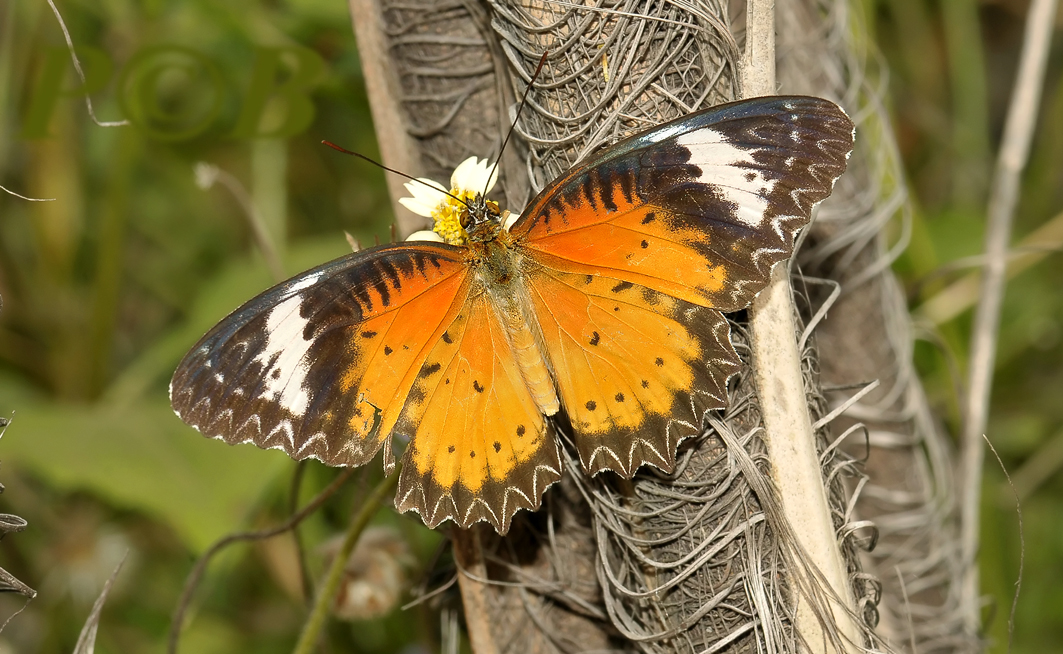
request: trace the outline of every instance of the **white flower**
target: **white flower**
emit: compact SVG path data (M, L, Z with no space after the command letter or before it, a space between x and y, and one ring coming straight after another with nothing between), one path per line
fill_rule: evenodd
M415 214L434 219L433 231L424 230L413 234L406 240L427 240L442 241L453 244L462 244L466 242L466 234L459 221L460 216L465 207L463 202L469 202L479 194L486 195L494 186L497 180L497 166L490 165L487 159L480 160L474 156L467 159L457 166L451 177L450 196L443 185L433 180L422 178L404 183L405 187L412 197L400 198L399 202Z
M412 197L399 198L398 202L417 215L431 217L439 205L450 199L445 193L446 189L439 183L427 178L418 178L417 182L411 181L404 184L407 191L411 193Z
M490 166L487 159L479 160L474 156L467 159L457 166L451 178L451 184L452 188L472 191L474 195L478 193L484 195L492 190L497 180L498 171L496 166Z
M421 241L444 242L444 238L434 231L430 230L419 230L409 235L405 240L408 241Z

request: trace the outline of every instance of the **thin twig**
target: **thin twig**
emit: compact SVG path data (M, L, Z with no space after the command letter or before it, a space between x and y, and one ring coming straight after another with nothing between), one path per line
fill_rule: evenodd
M297 557L299 564L298 568L302 593L305 602L309 603L311 595L311 590L306 559L306 552L297 524L292 529L292 536L295 544ZM297 462L293 475L291 485L288 510L290 515L294 515L298 512L300 490L307 466L307 459Z
M103 608L107 600L112 587L128 557L129 551L127 550L108 579L95 602L89 615L80 633L74 649L74 654L93 654L99 625Z
M13 619L19 615L27 608L29 604L35 597L27 597L22 607L20 608L7 618L1 626L0 624L0 633L2 633Z
M1006 265L1014 212L1019 190L1019 178L1027 160L1042 91L1045 68L1053 31L1057 0L1033 0L1028 13L1018 74L1008 110L1004 133L989 197L985 248L987 260L983 274L982 295L976 311L972 339L962 445L961 490L961 557L967 569L962 597L965 625L969 634L976 634L980 628L979 582L976 560L979 538L979 515L984 454L982 439L987 420L1000 317L1000 310L1006 283Z
M274 280L279 283L287 278L275 244L263 219L257 210L250 196L240 181L230 173L214 165L199 161L194 168L197 185L205 190L219 182L229 190L242 208L251 228L256 245L263 256Z
M362 505L358 513L352 521L341 545L329 569L324 582L317 595L313 607L294 650L292 654L311 654L315 648L330 608L335 598L349 557L361 534L370 520L376 513L384 499L392 492L397 483L401 467L400 465L392 474L381 481Z
M55 201L55 198L34 198L25 196L18 193L10 190L5 187L0 186L0 190L1 190L11 195L19 198L25 200L35 202L46 202Z
M1008 623L1008 646L1007 650L1009 654L1012 650L1017 604L1019 599L1024 570L1025 549L1024 532L1021 508L1021 501L1017 490L1010 476L1006 467L989 439L983 433L983 439L992 452L1005 476L1013 494L1018 522L1018 531L1020 547L1019 556L1019 565Z
M52 0L47 0L62 30L73 64L78 75L82 82L83 86L87 86L87 80L75 51L71 36L65 23L58 9ZM130 124L130 120L112 121L101 121L96 117L91 100L87 92L85 94L85 101L88 113L95 124L101 127L112 127L125 126Z
M352 467L345 470L299 512L291 516L283 523L278 526L257 531L236 533L224 537L215 542L199 559L187 579L172 620L167 649L168 654L176 654L185 613L193 595L211 559L227 546L237 542L260 540L276 536L293 528L313 512L345 483L357 469Z
M1007 275L1009 280L1052 254L1063 250L1063 213L1059 213L1022 239L1020 243L1007 252ZM981 294L980 270L971 272L955 281L923 302L914 312L938 325L943 324L975 305ZM919 286L924 286L930 281L962 267L964 263L981 268L985 265L987 258L985 254L954 261L919 282Z

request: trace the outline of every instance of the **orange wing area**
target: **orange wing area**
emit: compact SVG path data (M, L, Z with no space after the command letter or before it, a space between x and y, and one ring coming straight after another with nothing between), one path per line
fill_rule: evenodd
M389 437L426 358L465 303L470 287L464 248L432 243L386 245L357 253L301 274L253 299L215 326L181 362L171 382L171 402L178 416L207 435L234 444L251 441L262 448L280 448L295 459L316 458L330 465L363 465L385 446L385 467L394 467Z
M487 295L474 289L464 307L453 319L425 361L395 429L412 437L403 459L395 505L401 511L416 510L430 528L451 517L462 528L481 520L489 521L501 535L507 532L513 515L519 508L538 509L544 489L560 478L561 464L557 439L549 422L539 412L524 382L500 320L489 303Z
M835 179L843 172L853 141L853 124L837 106L823 99L779 96L723 105L668 123L611 147L552 183L535 198L510 231L529 256L557 270L581 274L601 274L643 286L698 305L732 312L746 306L766 284L772 265L790 256L796 231L810 220L813 205L829 195Z
M545 345L583 467L590 475L607 468L630 478L641 464L649 463L668 472L674 468L677 444L684 438L698 433L705 410L726 406L726 380L738 370L738 358L729 339L729 327L722 314L620 279L593 275L578 275L543 267L528 276L528 286Z

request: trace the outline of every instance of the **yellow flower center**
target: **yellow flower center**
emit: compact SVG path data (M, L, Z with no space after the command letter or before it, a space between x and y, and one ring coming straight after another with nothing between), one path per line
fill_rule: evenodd
M467 234L460 224L460 215L467 207L451 197L447 197L431 212L434 222L433 231L440 235L446 243L454 245L462 245L467 243ZM471 203L475 196L475 191L454 188L450 191L452 195L456 196L467 202Z

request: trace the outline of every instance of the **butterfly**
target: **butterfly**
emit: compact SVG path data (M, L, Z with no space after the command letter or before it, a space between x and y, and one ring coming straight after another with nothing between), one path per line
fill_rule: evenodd
M545 490L563 473L558 429L568 429L582 468L589 475L609 469L629 479L642 464L673 471L679 442L698 433L706 410L725 408L727 380L740 369L724 313L743 310L766 285L773 266L791 255L796 232L809 222L813 206L831 193L853 147L854 125L837 105L818 98L776 96L720 105L657 126L604 149L546 186L510 226L495 204L477 195L461 215L464 243L409 242L372 247L306 271L252 299L212 328L180 363L169 389L176 414L209 437L283 450L295 459L314 458L334 467L366 465L381 449L387 473L395 468L394 439L406 440L394 504L401 511L416 511L430 528L449 518L462 528L485 520L503 535L519 509L537 510Z

